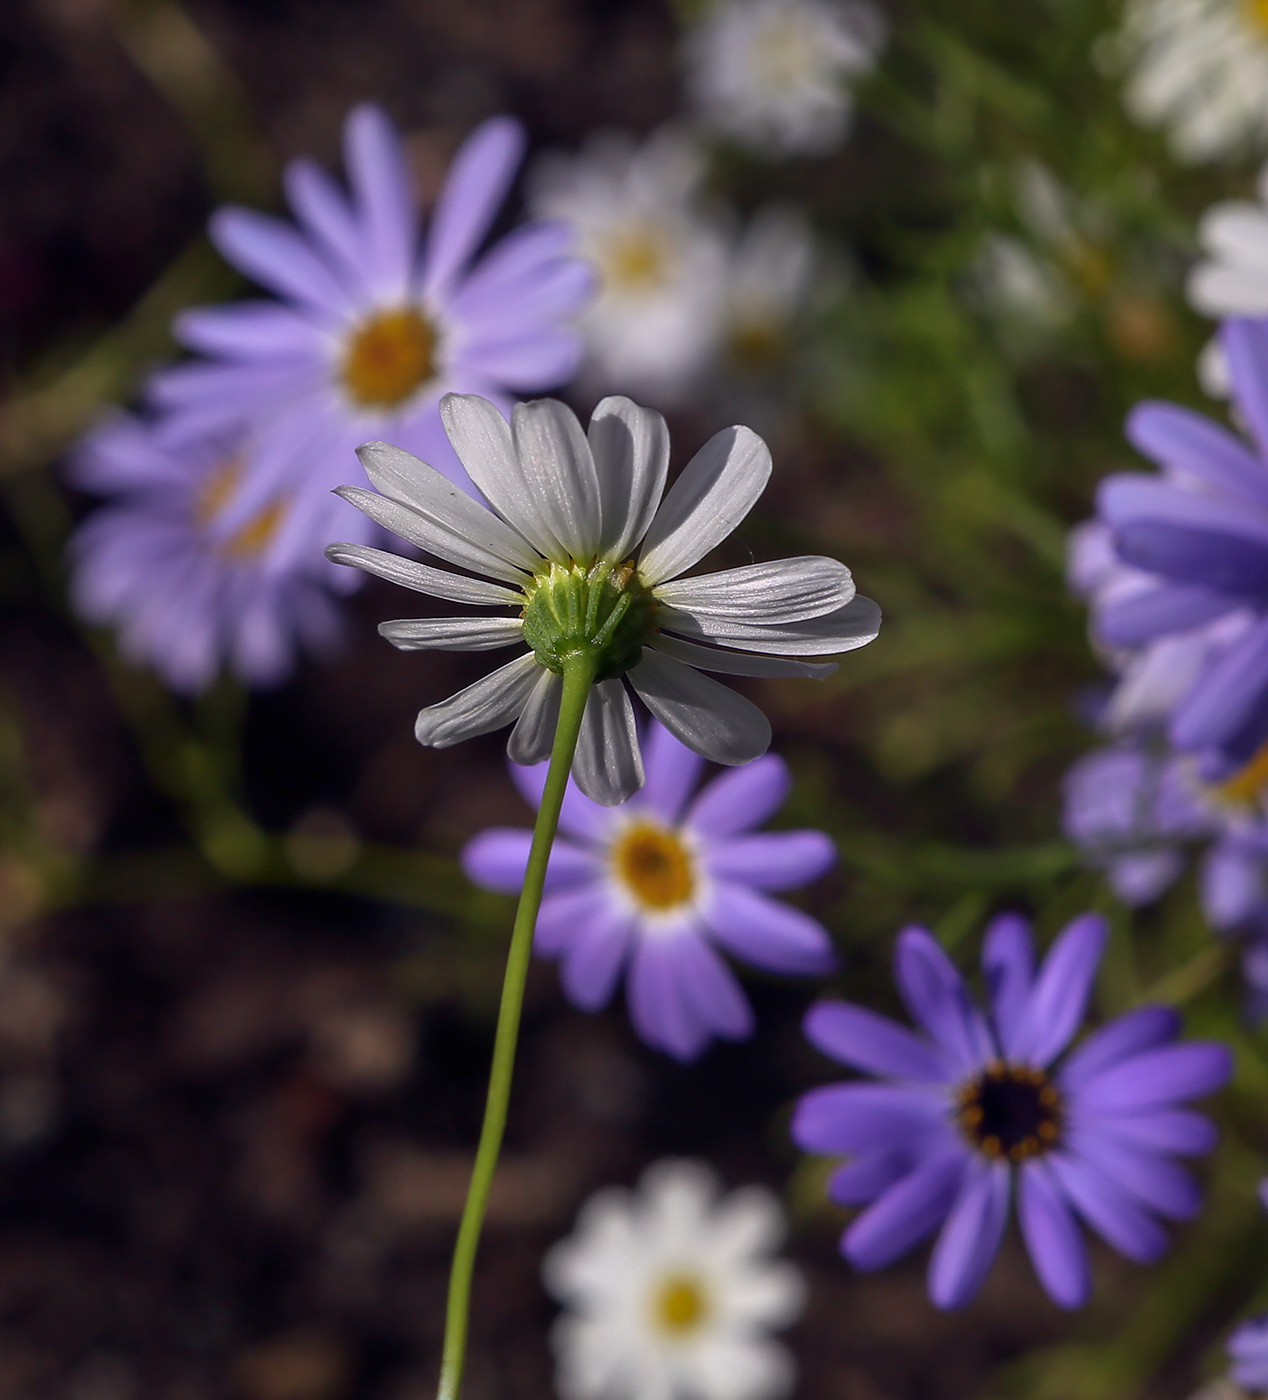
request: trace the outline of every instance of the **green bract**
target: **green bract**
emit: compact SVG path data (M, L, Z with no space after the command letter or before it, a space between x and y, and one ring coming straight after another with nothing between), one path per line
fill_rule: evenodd
M548 571L537 575L527 589L528 602L523 615L523 636L542 666L561 675L568 657L589 651L597 660L596 680L617 679L638 664L643 649L654 633L657 604L648 589L643 586L631 562L617 565L602 560L590 566L550 564Z

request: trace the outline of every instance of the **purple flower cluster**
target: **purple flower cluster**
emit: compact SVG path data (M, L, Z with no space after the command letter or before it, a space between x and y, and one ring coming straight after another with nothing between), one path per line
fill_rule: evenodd
M560 959L563 988L574 1005L592 1012L608 1003L623 972L628 972L627 997L633 1024L644 1041L684 1061L697 1057L714 1037L742 1040L754 1029L751 1007L718 949L762 969L797 976L824 974L836 965L828 932L812 917L769 895L806 884L826 871L837 859L831 840L819 831L756 832L785 801L789 785L788 767L773 754L723 773L697 790L704 762L654 720L644 739L646 782L636 795L615 807L600 806L569 783L535 934L536 951ZM473 838L461 856L469 877L488 888L515 894L522 885L531 837L529 830L495 827ZM539 803L548 765L510 765L511 777L530 804Z
M1118 473L1101 483L1097 509L1118 563L1141 577L1137 586L1093 599L1093 632L1106 645L1129 653L1166 639L1193 638L1222 625L1224 636L1176 696L1165 726L1174 748L1197 755L1203 776L1222 780L1250 761L1268 736L1268 324L1235 319L1222 326L1221 341L1230 369L1235 407L1253 437L1249 442L1213 421L1178 405L1150 402L1137 406L1127 423L1129 441L1161 466L1161 474Z
M1089 1261L1080 1220L1126 1257L1148 1264L1164 1253L1168 1238L1158 1219L1190 1220L1201 1206L1197 1185L1175 1159L1209 1152L1216 1138L1210 1121L1183 1105L1223 1086L1232 1071L1228 1049L1210 1042L1178 1043L1179 1017L1169 1007L1146 1007L1118 1018L1066 1053L1079 1028L1105 941L1102 919L1085 914L1063 929L1037 970L1029 925L1016 915L1001 915L988 927L981 957L989 1009L980 1011L958 971L927 929L910 927L899 936L895 962L897 985L918 1030L913 1032L861 1006L826 1000L808 1012L805 1033L824 1054L877 1079L828 1085L802 1097L793 1120L793 1137L806 1151L850 1158L831 1178L830 1195L841 1205L866 1206L842 1236L842 1253L860 1270L883 1268L938 1229L929 1267L929 1295L939 1308L963 1307L979 1290L1002 1239L1014 1193L1023 1240L1045 1290L1061 1307L1079 1308L1090 1294Z
M187 311L176 322L177 337L199 356L156 373L146 388L150 422L108 426L89 440L82 455L90 464L108 458L118 469L83 468L78 482L121 499L89 524L73 548L76 600L86 616L121 626L128 650L184 689L206 685L226 660L249 681L276 682L290 669L294 642L325 641L332 633L332 594L355 586L359 576L326 565L322 550L335 537L378 543L378 527L330 493L356 469L353 449L368 439L387 438L424 458L475 494L440 424L439 400L450 391L481 394L508 412L514 395L564 383L575 370L581 342L567 323L591 294L592 270L566 251L572 234L561 225L527 224L478 256L524 154L524 130L509 117L485 121L458 150L424 237L404 143L379 108L365 104L351 111L344 129L348 193L310 160L289 164L284 183L296 225L246 209L224 208L212 218L212 239L228 260L279 298ZM189 541L183 565L170 530L159 545L154 520L177 520ZM198 584L171 595L184 569L197 573ZM186 482L183 507L168 488Z
M1219 786L1200 782L1192 758L1167 751L1140 738L1128 738L1085 755L1067 774L1064 787L1064 829L1093 865L1104 870L1111 888L1124 903L1134 907L1153 902L1184 872L1186 846L1205 845L1199 868L1198 890L1203 912L1216 933L1243 938L1242 967L1248 990L1248 1015L1257 1022L1268 1012L1268 820L1255 802L1263 775L1255 772Z
M1161 472L1112 474L1100 487L1097 518L1073 532L1070 553L1070 582L1090 603L1093 642L1118 678L1101 717L1116 742L1081 759L1066 780L1064 815L1065 832L1107 876L1119 897L1133 906L1153 901L1181 874L1187 844L1206 844L1200 884L1203 908L1216 931L1247 936L1245 965L1256 1013L1268 1007L1268 666L1268 321L1230 320L1221 328L1220 343L1229 368L1236 416L1248 438L1179 405L1147 401L1128 417L1127 437Z

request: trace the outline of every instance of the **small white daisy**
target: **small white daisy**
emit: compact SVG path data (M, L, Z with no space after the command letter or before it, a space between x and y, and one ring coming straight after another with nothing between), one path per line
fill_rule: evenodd
M871 70L884 38L884 25L872 5L831 0L719 0L684 41L690 92L702 119L721 134L774 154L816 154L832 150L846 135L853 107L847 81Z
M767 370L785 346L792 323L808 297L815 268L815 249L810 229L803 215L791 206L772 204L758 210L731 250L723 341L730 367L742 373Z
M1195 162L1216 159L1268 143L1268 4L1263 0L1127 0L1122 28L1112 42L1112 49L1131 66L1123 97L1131 117L1145 125L1166 125L1174 152L1182 159Z
M1204 255L1190 271L1186 289L1189 302L1197 311L1212 318L1268 316L1268 166L1263 167L1258 180L1258 202L1242 200L1220 202L1206 211L1198 226L1198 241ZM1217 341L1213 340L1203 349L1199 362L1199 377L1204 389L1215 397L1227 397L1231 387L1226 363Z
M385 443L365 444L358 453L376 491L340 486L339 494L415 547L487 578L471 578L357 544L332 544L326 555L422 593L468 606L511 608L514 615L408 619L381 623L379 631L398 648L483 651L518 645L531 649L447 700L420 711L414 732L420 743L441 748L515 723L507 751L517 763L534 764L549 758L568 664L583 655L596 666L571 772L584 794L607 806L627 799L645 780L633 713L624 678L661 723L694 753L725 765L742 765L766 752L771 726L756 706L702 672L755 676L827 676L836 667L803 659L844 653L875 639L880 609L857 594L848 568L827 557L807 556L681 578L745 519L770 478L771 456L762 438L740 425L719 432L695 455L666 492L670 437L663 417L622 397L606 398L595 408L587 436L569 407L550 399L516 405L510 424L493 403L474 395L449 394L439 410L455 454L492 509L480 505L421 460Z
M596 1193L582 1208L575 1233L549 1251L542 1268L547 1288L567 1309L551 1334L558 1364L557 1387L564 1400L767 1400L788 1393L794 1378L793 1359L767 1334L794 1321L804 1306L804 1282L794 1265L769 1258L786 1234L783 1216L775 1197L763 1188L749 1185L719 1199L720 1183L703 1163L671 1160L652 1165L642 1177L637 1192L611 1187Z
M617 389L663 405L681 402L715 353L724 310L728 248L720 228L700 207L699 187L704 168L701 152L685 133L666 126L640 146L624 135L608 132L593 136L578 154L549 153L534 169L529 198L535 217L566 223L574 232L574 250L598 271L599 292L577 318L587 349L583 375L595 390Z

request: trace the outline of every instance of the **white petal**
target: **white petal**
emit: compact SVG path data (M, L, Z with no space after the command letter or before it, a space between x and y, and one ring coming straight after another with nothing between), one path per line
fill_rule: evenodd
M628 673L628 679L655 717L675 736L695 752L712 761L731 766L744 764L766 752L772 736L768 720L756 706L735 692L686 665L649 648L644 648L640 663Z
M417 515L437 541L450 541L446 547L424 543L429 552L504 579L507 567L532 573L541 563L535 552L513 529L430 466L402 450L380 442L362 444L357 453L372 483L382 494ZM501 564L501 573L478 561L487 557ZM340 488L340 492L350 499L348 492L357 488ZM366 508L360 500L355 501L362 509Z
M327 546L325 555L331 562L360 568L376 576L410 589L449 601L474 605L523 606L525 601L522 593L479 579L474 579L440 570L386 551L350 543L338 543Z
M599 483L602 525L599 549L600 555L618 562L625 559L646 533L664 491L668 467L670 443L667 425L661 413L640 406L624 396L609 396L597 404L590 421L588 436Z
M644 773L633 709L621 680L609 680L591 686L572 767L572 777L583 794L604 806L614 806L630 797L644 784Z
M452 746L468 738L496 730L516 719L522 710L536 682L539 666L534 655L530 652L493 672L440 703L419 711L415 726L415 737L421 744L440 748Z
M478 395L451 393L442 396L439 409L446 435L471 479L499 515L544 554L539 530L535 528L539 513L523 475L513 442L511 426L496 404Z
M856 591L849 569L838 561L823 556L800 556L663 583L654 590L657 598L705 623L705 619L745 624L792 623L832 612L849 604Z
M838 655L865 645L877 637L881 621L880 608L870 599L857 595L847 606L825 616L788 624L767 626L717 622L707 619L699 620L671 608L662 607L657 616L659 626L688 636L751 651L781 655Z
M573 411L557 400L541 399L515 405L512 416L512 435L526 493L526 505L535 512L534 529L542 534L539 547L549 557L565 564L569 559L588 560L596 554L600 533L600 496L595 466L587 440ZM528 536L538 543L537 533Z
M666 495L648 530L638 568L643 581L650 586L683 573L739 526L762 492L771 473L771 457L765 442L749 429L738 425L717 433L691 460Z
M724 674L768 678L807 677L824 680L838 669L835 663L813 663L771 656L721 651L711 647L699 646L665 634L658 634L648 643L651 647L695 668Z
M523 619L458 617L435 619L405 619L381 622L378 626L378 633L399 649L407 651L426 649L461 651L481 651L523 642Z
M541 673L508 741L508 757L516 764L531 766L547 760L550 756L557 725L562 688L562 678L543 667Z

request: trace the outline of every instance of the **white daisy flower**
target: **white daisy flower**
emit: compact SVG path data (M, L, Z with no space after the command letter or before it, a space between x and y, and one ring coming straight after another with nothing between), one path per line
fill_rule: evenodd
M558 1365L556 1384L564 1400L771 1400L790 1391L795 1371L789 1352L767 1334L792 1322L804 1307L804 1281L795 1266L769 1257L785 1236L785 1224L776 1198L764 1188L749 1185L719 1199L720 1182L703 1163L673 1160L656 1163L644 1173L637 1192L611 1187L594 1194L580 1212L576 1233L553 1247L542 1264L546 1287L566 1308L551 1334Z
M848 568L820 555L761 563L685 579L680 577L739 526L759 497L772 471L767 445L747 427L730 427L710 438L666 492L669 434L661 415L618 396L600 402L586 436L571 409L552 399L516 405L509 425L494 404L477 396L448 394L441 402L443 424L456 454L492 509L479 505L430 466L388 443L367 443L358 453L377 492L342 486L338 492L387 529L431 554L498 582L451 573L365 546L332 544L328 557L450 602L513 609L511 616L412 619L382 623L379 632L400 649L488 650L525 643L531 649L446 701L420 711L414 732L421 743L442 748L515 722L507 751L514 762L533 765L549 757L567 666L581 660L595 672L571 772L583 793L608 806L624 800L643 784L643 771L633 711L623 677L665 727L693 751L720 764L741 765L766 752L771 726L758 707L701 672L768 677L826 676L836 667L796 658L840 654L870 642L879 630L879 608L857 594Z
M1258 180L1258 202L1242 200L1220 202L1206 211L1198 226L1198 241L1204 255L1190 271L1186 289L1189 302L1201 314L1215 318L1268 316L1268 166L1263 167ZM1199 378L1205 390L1214 397L1227 397L1232 389L1227 367L1217 340L1211 340L1203 350L1199 360Z
M1262 0L1128 0L1121 29L1112 46L1132 67L1123 96L1130 115L1143 124L1168 126L1173 150L1182 159L1195 162L1216 159L1268 142L1268 5Z
M847 81L871 70L884 39L884 25L872 5L831 0L719 0L684 42L690 92L702 119L721 134L774 154L817 154L832 150L846 134L853 109Z
M814 273L814 246L810 228L801 212L787 205L773 204L759 209L732 249L726 303L724 341L731 365L741 371L766 369L779 354L787 340L789 328L806 301Z
M534 170L529 199L535 217L566 223L574 231L574 251L592 264L599 277L599 291L576 320L587 347L582 374L596 390L621 389L665 406L682 401L716 352L726 290L727 244L721 230L700 208L699 187L705 165L699 149L682 131L666 126L638 147L628 136L610 132L595 134L578 154L549 153Z

